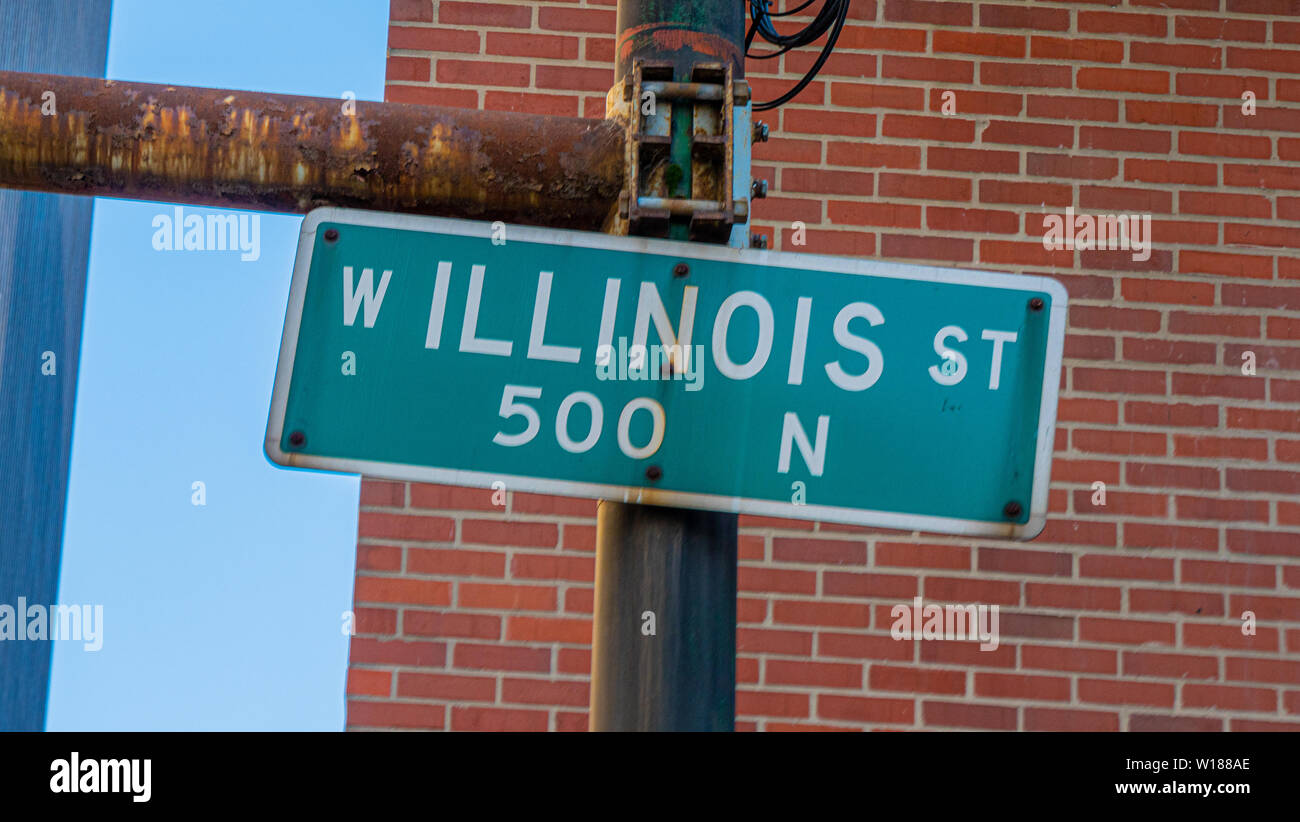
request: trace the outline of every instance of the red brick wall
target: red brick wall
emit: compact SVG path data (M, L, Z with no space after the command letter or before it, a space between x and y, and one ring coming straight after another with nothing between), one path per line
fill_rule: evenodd
M1068 286L1071 302L1048 527L1035 542L1018 544L743 517L741 539L738 722L740 728L891 728L1300 730L1300 0L1148 0L1032 3L853 0L852 18L828 67L796 103L765 114L773 139L755 149L755 175L772 181L771 196L754 207L755 224L789 249L792 220L807 223L807 251L1047 274ZM596 503L513 493L497 508L490 492L365 480L362 487L354 637L348 687L350 728L585 729ZM612 75L614 11L610 2L491 2L393 0L387 97L394 100L600 117ZM1000 604L1003 645L991 653L967 643L890 639L890 607L920 594L930 601ZM1154 251L1144 264L1122 251L1044 251L1042 217L1070 206L1084 213L1149 213L1154 221ZM811 63L815 49L747 66L759 100L773 98ZM1240 615L1250 609L1259 619L1256 635L1242 635ZM1091 504L1095 481L1107 483L1106 506ZM1256 354L1257 374L1242 375L1242 352ZM944 91L955 92L956 115L941 114ZM1244 91L1256 95L1256 114L1242 114Z

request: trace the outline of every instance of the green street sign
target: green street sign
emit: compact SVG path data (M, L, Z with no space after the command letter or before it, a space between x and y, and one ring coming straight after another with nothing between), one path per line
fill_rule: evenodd
M1044 527L1067 302L1063 286L1049 278L684 243L488 223L321 208L305 217L293 276L265 446L276 464L404 479L961 534L1030 539Z

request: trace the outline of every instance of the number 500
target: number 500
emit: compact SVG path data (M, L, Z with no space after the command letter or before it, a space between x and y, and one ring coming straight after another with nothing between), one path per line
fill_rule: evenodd
M584 453L593 448L600 439L603 429L604 412L600 400L591 393L580 391L569 394L561 403L556 414L555 427L556 439L561 448L570 453ZM617 442L622 453L633 459L645 459L656 453L662 443L666 421L663 406L654 399L643 397L629 401L619 415L617 427ZM540 431L541 421L537 410L517 399L540 399L543 388L506 384L498 415L508 420L521 415L526 422L523 432L512 434L500 431L493 438L493 443L508 447L517 447L532 441ZM580 403L586 405L591 413L590 429L583 439L576 441L569 436L568 419L573 407ZM644 446L636 447L630 441L629 430L633 417L639 411L647 411L652 417L652 432L649 440Z

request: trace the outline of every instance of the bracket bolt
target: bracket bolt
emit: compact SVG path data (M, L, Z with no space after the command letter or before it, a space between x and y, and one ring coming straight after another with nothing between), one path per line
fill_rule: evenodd
M770 131L768 124L762 121L755 121L752 127L753 131L752 138L752 142L756 143L761 142L768 142Z
M766 234L754 233L750 237L750 243L751 247L759 249L766 249L768 244Z
M752 181L751 186L751 195L753 199L762 199L767 196L768 188L768 181L765 179L757 179Z

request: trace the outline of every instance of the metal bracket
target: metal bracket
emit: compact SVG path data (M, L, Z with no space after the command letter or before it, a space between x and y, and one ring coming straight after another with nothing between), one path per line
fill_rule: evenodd
M733 106L746 106L751 98L748 82L733 80L731 66L716 62L693 65L690 82L675 82L672 62L638 61L622 86L623 110L627 113L629 126L626 157L626 188L619 200L619 217L626 223L629 234L667 238L672 219L689 218L691 241L727 243L733 225L748 222L749 199L733 197ZM690 180L688 197L671 197L673 170L673 103L690 102L693 117L690 138ZM618 92L612 88L610 98Z

